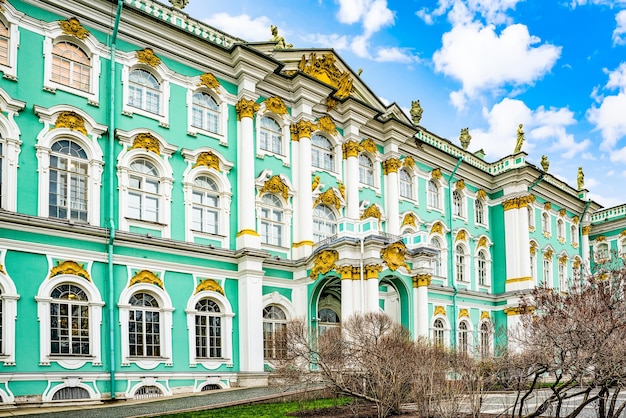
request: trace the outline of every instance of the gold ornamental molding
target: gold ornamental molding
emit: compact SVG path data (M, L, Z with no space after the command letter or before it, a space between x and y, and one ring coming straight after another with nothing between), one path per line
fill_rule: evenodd
M376 204L372 204L364 210L363 214L362 214L360 219L362 220L372 218L376 218L380 223L382 216L382 215L379 208Z
M345 189L346 189L345 185L341 182L338 182L338 183L337 187L341 195L341 196L345 201L346 196Z
M337 130L336 125L333 121L331 117L327 115L324 116L318 119L317 124L317 129L334 136L335 135L337 134Z
M321 203L328 206L333 206L338 210L341 206L341 201L332 188L330 188L319 195L312 206L315 207Z
M66 20L62 20L58 22L61 29L64 34L72 36L77 38L83 40L89 36L90 32L82 26L77 18L73 17Z
M246 235L254 236L256 237L261 236L255 230L251 229L244 229L240 231L239 231L236 236L238 237Z
M294 141L298 141L302 138L307 137L305 138L310 138L312 132L317 130L317 125L310 121L306 120L301 120L297 122L290 125L291 139Z
M0 264L0 273L5 274L6 274L6 272L3 265Z
M225 295L225 293L223 289L215 280L211 279L207 279L202 281L196 286L194 294L196 294L202 291L212 291Z
M326 98L326 102L325 102L327 109L328 113L329 112L334 109L335 109L339 102L330 96Z
M292 243L292 248L297 248L307 246L313 246L314 244L314 242L310 240L303 240L305 241L296 242Z
M55 122L54 129L61 128L65 128L77 131L81 133L86 136L88 135L87 131L85 127L85 122L82 116L77 113L73 111L64 111L60 113Z
M560 209L559 212L559 216L564 217L566 216L566 209Z
M487 311L482 311L480 316L480 320L490 320L490 313Z
M361 145L365 151L366 151L372 154L376 154L378 151L376 144L373 139L369 138L368 138L361 141Z
M465 183L466 182L462 179L461 179L456 182L456 189L459 190L464 190L466 186Z
M237 102L235 107L237 114L238 121L244 118L253 118L256 113L260 108L259 104L251 100L245 99L247 98L242 98Z
M625 237L626 235L626 229L622 231L621 231L619 235L621 237Z
M275 175L266 181L259 191L259 196L263 195L264 193L281 194L286 201L288 198L289 189L282 179L279 175Z
M409 156L403 159L403 166L407 168L412 169L415 167L415 162L413 158Z
M465 230L459 230L457 234L455 240L455 242L462 241L467 241L467 234Z
M418 274L412 278L413 286L415 288L422 287L426 287L430 285L432 281L432 276L429 274Z
M562 255L564 256L559 257L558 262L559 260L559 264L564 265L568 264L567 263L568 257L567 255Z
M199 166L203 166L214 169L220 173L220 167L219 158L214 153L210 151L206 151L199 154L193 167L194 168Z
M311 186L312 191L315 191L319 185L320 183L320 176L315 176L313 179Z
M342 144L342 146L343 158L346 159L350 157L358 157L359 153L362 149L361 145L356 141L347 141Z
M580 258L576 257L573 262L573 268L577 269L580 268L581 264L581 262Z
M208 72L201 75L200 76L200 81L197 85L197 87L203 86L209 89L213 89L218 95L219 93L219 88L221 85L219 81L217 79L212 73Z
M380 254L382 259L387 265L390 270L394 271L401 267L405 267L407 271L410 271L410 267L405 260L407 253L407 249L405 245L402 241L398 241L389 245L381 250Z
M518 200L518 207L521 208L526 207L534 202L535 198L534 199L534 195L528 195L524 196L520 196Z
M351 280L353 277L353 266L349 265L344 265L340 266L337 266L335 270L341 275L341 279L344 280Z
M139 283L144 283L154 285L160 287L162 290L164 287L162 280L154 273L150 271L146 270L142 270L137 272L130 281L128 287L132 286Z
M136 51L136 57L138 61L154 68L161 63L161 59L155 55L153 49L149 48L145 48L142 50Z
M589 225L582 227L582 235L589 235L591 228L591 226Z
M338 252L334 250L324 250L317 254L314 260L314 266L311 271L309 277L314 280L318 277L319 274L325 274L337 268L336 264L335 264L338 259Z
M477 192L477 198L481 200L486 200L487 196L487 194L485 190L483 189L479 189Z
M160 143L152 134L148 133L139 133L135 138L131 147L131 149L141 148L155 153L159 156L161 152L160 149Z
M551 210L552 206L552 203L550 202L545 202L544 205L544 209L547 210Z
M417 223L415 215L412 213L408 213L404 216L401 227L402 226L412 226L416 228L417 228Z
M470 317L469 313L469 310L465 308L459 310L458 318L468 318Z
M341 99L349 96L352 91L352 87L353 81L349 71L341 71L335 64L335 56L331 53L324 54L322 57L318 58L315 52L312 52L307 59L305 55L303 55L298 65L298 70L316 79L332 86L337 89L334 96Z
M547 249L543 254L543 258L548 260L553 258L554 252L552 249Z
M598 236L597 236L594 241L597 242L602 242L606 241L606 236L602 235Z
M506 211L519 208L519 199L517 198L512 198L502 202L503 207L505 212Z
M524 314L530 314L534 312L535 308L531 306L526 306L528 307L512 307L506 308L504 309L504 313L508 316L512 316Z
M440 179L442 178L441 168L436 168L431 171L431 177L439 180Z
M278 115L282 118L286 114L288 114L288 110L284 102L281 98L277 96L272 97L268 98L264 101L266 108L266 110Z
M399 168L402 166L402 163L399 159L395 158L390 158L382 162L384 176L390 173L397 173Z
M443 233L443 224L439 221L438 221L434 223L431 229L431 234L434 233L444 234Z
M435 306L433 314L433 316L442 315L442 316L446 316L446 311L444 307L442 306Z
M487 238L484 236L480 238L477 244L478 249L479 248L483 247L487 247Z
M530 245L530 253L531 255L535 255L536 254L536 250L538 247L538 246L535 242L531 242Z
M505 283L507 284L520 283L529 281L533 281L533 278L529 276L525 276L527 277L512 278L506 279Z
M57 265L53 267L50 271L50 278L63 274L78 276L83 278L91 282L90 274L84 269L84 264L79 264L76 262L71 260L67 260L62 262L57 260Z
M370 265L364 266L364 271L366 280L367 279L378 279L378 274L382 271L383 267L381 265L377 264L372 264Z
M579 218L578 216L574 216L572 219L572 223L576 224L576 226L579 222Z

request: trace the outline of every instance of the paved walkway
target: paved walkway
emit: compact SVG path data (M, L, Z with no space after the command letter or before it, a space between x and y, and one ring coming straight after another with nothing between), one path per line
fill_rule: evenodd
M169 397L165 399L135 400L122 400L93 405L21 408L0 410L0 417L31 417L42 416L46 418L85 418L154 417L170 413L188 411L212 409L237 405L258 401L274 399L295 394L299 392L294 390L288 391L282 389L270 387L262 387L260 388L252 388L230 389L206 392L193 395L185 395Z

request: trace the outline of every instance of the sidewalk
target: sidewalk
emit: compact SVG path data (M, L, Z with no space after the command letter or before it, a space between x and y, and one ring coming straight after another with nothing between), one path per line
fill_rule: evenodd
M213 409L279 398L296 394L299 390L291 390L285 391L279 388L266 387L258 388L240 388L219 390L190 395L175 396L164 399L132 400L122 400L93 405L69 405L54 407L34 407L0 410L0 417L33 417L42 416L46 418L85 418L154 417L164 414L197 410Z

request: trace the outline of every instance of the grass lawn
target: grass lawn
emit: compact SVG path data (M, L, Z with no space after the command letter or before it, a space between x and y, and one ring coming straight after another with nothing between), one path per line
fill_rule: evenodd
M340 398L338 399L325 399L301 401L295 401L279 403L263 404L245 405L201 411L164 415L160 417L183 418L203 418L207 417L216 418L265 418L284 417L288 413L303 410L309 410L350 404L351 398Z

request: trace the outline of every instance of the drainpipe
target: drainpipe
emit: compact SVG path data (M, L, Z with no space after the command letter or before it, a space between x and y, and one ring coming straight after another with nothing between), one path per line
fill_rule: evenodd
M542 173L535 182L531 184L528 189L529 192L541 182L542 182L545 176L545 173Z
M108 208L109 238L107 247L108 253L107 261L108 265L108 282L109 288L107 301L109 314L109 367L111 392L110 396L112 400L116 398L115 391L115 350L114 317L115 296L114 285L113 260L115 233L114 210L114 190L113 183L114 177L113 172L114 162L115 130L115 72L116 42L123 4L123 0L118 0L114 25L109 45L110 49L110 64L109 87L110 98L109 103L108 154L107 162L108 168L108 185L109 203Z
M452 330L453 337L452 339L452 348L456 350L456 333L457 297L458 291L453 274L453 260L454 256L452 231L453 227L452 210L452 200L451 183L454 176L464 157L460 156L453 170L447 180L448 190L447 189L448 199L447 213L448 227L449 231L447 235L448 247L448 268L449 282L452 286L454 291L453 296L453 311Z

